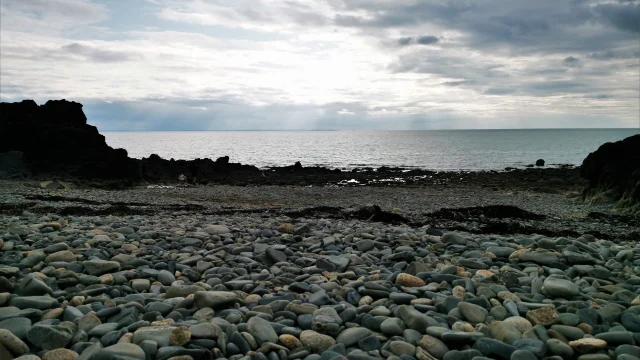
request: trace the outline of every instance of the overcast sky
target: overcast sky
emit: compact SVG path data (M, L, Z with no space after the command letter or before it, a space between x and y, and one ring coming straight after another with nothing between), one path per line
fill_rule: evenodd
M640 0L492 0L472 1L426 0L93 0L1 0L0 28L0 96L3 101L66 99L82 102L90 122L105 130L325 129L417 129L591 127L640 127Z

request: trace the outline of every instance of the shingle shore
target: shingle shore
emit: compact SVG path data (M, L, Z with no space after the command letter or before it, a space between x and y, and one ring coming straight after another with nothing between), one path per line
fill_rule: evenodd
M92 217L25 214L1 217L0 330L0 359L27 358L33 353L44 359L280 359L422 359L534 359L633 360L640 355L640 248L637 241L600 240L586 234L577 238L547 237L540 235L499 235L444 232L427 227L394 226L363 221L253 214L216 216L170 214Z

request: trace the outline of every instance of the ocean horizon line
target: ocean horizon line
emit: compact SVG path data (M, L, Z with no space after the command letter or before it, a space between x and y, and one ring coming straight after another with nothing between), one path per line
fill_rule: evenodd
M450 129L233 129L201 130L191 130L187 129L179 130L106 130L100 131L110 133L121 132L138 133L159 132L411 132L450 131L512 131L516 130L521 131L558 130L640 130L640 126L638 127L621 127L599 128L512 128L504 128Z

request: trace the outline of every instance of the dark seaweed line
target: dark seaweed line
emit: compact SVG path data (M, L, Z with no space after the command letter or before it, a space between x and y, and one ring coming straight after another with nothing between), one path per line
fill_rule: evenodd
M230 208L222 209L208 209L201 205L137 205L140 203L114 203L103 209L97 209L85 206L69 206L65 207L37 206L38 202L27 202L16 204L0 203L0 215L19 215L26 211L41 214L57 214L63 216L97 216L114 215L118 216L137 215L154 215L161 211L181 212L196 212L200 215L261 214L268 216L279 214L294 218L305 217L322 217L336 219L354 219L394 224L405 224L414 228L429 226L480 234L518 234L525 235L538 234L548 236L578 237L582 234L572 230L556 230L513 222L500 221L505 218L535 221L544 219L546 216L528 212L512 206L503 205L453 209L441 209L434 212L424 214L424 221L412 221L397 214L383 212L375 214L361 210L349 211L341 207L322 206L305 208L294 210L283 210L276 208L263 208L241 209ZM589 213L588 218L635 225L636 220L632 217L599 213ZM634 231L615 237L622 240L640 237L640 232ZM587 231L587 233L602 239L611 239L611 235L597 231ZM29 198L53 198L57 201L75 201L71 198L38 196ZM461 224L461 219L466 223L476 224L474 226ZM92 204L97 203L88 199L85 203Z

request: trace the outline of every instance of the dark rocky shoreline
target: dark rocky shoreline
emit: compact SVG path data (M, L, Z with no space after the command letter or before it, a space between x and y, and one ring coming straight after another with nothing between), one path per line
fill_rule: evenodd
M502 172L490 171L473 173L467 172L437 172L425 170L382 167L377 169L366 168L349 171L319 167L303 167L300 163L263 170L251 165L232 163L227 155L216 160L207 159L185 160L163 159L156 155L141 159L128 158L126 150L110 148L94 126L88 125L81 104L64 100L50 101L40 106L30 99L17 103L0 103L0 175L11 178L62 179L97 187L121 188L147 183L159 184L174 183L182 174L189 181L205 184L212 183L238 185L294 185L301 186L334 184L360 186L448 186L453 183L473 182L476 186L489 186L503 189L523 186L540 187L552 193L573 190L578 186L588 185L583 192L583 199L592 203L616 202L618 208L636 212L640 206L640 134L612 144L605 144L588 156L580 168L569 167L511 169ZM538 159L536 165L544 165L544 159Z
M304 167L298 164L262 170L254 166L230 162L228 155L217 159L167 160L155 155L142 159L128 158L126 150L110 148L94 126L88 125L81 104L64 100L50 101L40 106L29 99L18 103L0 103L0 174L8 178L59 179L96 187L122 188L144 183L171 184L182 174L200 184L214 183L236 185L294 185L301 186L335 184L358 186L445 186L466 182L503 189L523 186L538 187L550 192L563 192L586 186L589 180L590 190L585 191L585 198L591 198L607 191L607 197L600 197L601 201L614 201L622 197L621 207L634 207L639 195L630 172L639 167L637 156L621 161L619 154L630 154L639 147L640 136L629 138L622 149L616 149L617 145L603 146L603 150L587 158L581 168L562 166L551 168L510 169L506 171L460 172L438 172L425 170L382 167L377 169L365 168L348 171L318 167ZM606 167L601 164L611 158L616 160L615 167ZM602 176L611 173L616 176Z
M640 221L636 215L613 212L609 204L594 205L581 203L579 187L569 188L564 191L522 183L505 187L477 185L473 182L453 182L449 185L393 186L345 186L331 185L302 187L285 185L252 185L236 186L215 184L203 185L174 184L170 186L149 185L119 190L103 190L64 183L59 187L41 186L49 182L17 181L4 181L5 195L0 198L0 214L16 216L26 212L37 214L55 214L61 216L137 216L181 214L227 216L240 214L253 215L323 218L337 220L355 219L390 224L402 224L413 227L430 226L443 229L452 229L479 234L544 234L548 236L575 236L579 234L589 234L605 239L632 239L640 235Z
M207 159L185 160L163 159L156 155L141 159L128 158L126 150L110 148L94 126L88 125L81 104L64 100L50 101L40 107L33 101L25 101L18 103L0 103L0 112L2 118L0 136L0 174L7 178L59 179L103 188L122 188L139 184L175 184L180 174L185 175L189 182L194 176L198 184L212 183L238 185L295 185L299 186L332 184L377 186L382 185L402 186L409 185L446 185L452 182L470 181L489 186L507 186L523 182L534 183L546 178L552 180L546 184L565 188L581 182L578 169L570 166L561 166L553 168L511 168L507 171L457 172L441 172L425 170L384 167L376 168L359 168L347 171L322 167L303 167L300 163L263 170L251 165L230 162L230 158L226 155L215 160Z

